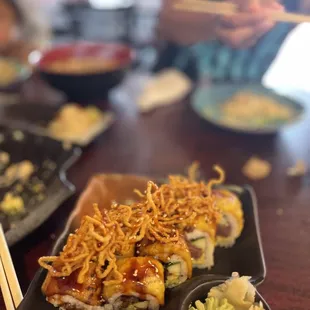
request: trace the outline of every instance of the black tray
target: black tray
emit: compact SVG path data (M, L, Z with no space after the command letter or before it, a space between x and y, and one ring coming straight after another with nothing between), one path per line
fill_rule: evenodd
M5 104L0 107L0 113L1 123L7 125L13 124L22 128L29 127L27 128L35 129L41 126L45 126L56 116L58 111L61 107L60 104L26 103L17 103L13 105L11 104Z
M26 214L19 218L6 217L0 212L1 221L4 225L6 239L10 246L20 240L39 226L68 198L74 193L75 188L66 178L66 171L77 159L80 156L81 150L75 147L70 149L65 149L61 143L49 138L34 134L24 130L0 126L0 150L10 154L10 163L16 163L26 159L30 161L38 168L25 185L24 189L20 194L23 198L26 210ZM31 191L28 186L35 177L45 184L44 197L41 201L36 199L36 194ZM7 191L12 191L16 184L14 182L11 186L0 189L0 197L1 201ZM47 167L44 163L48 161L53 167Z
M241 236L237 241L234 247L230 249L225 249L217 248L215 252L215 266L210 270L194 270L193 279L176 288L166 292L166 305L160 310L184 310L184 305L191 296L199 296L193 293L196 287L204 283L216 280L224 281L233 272L237 271L241 275L252 276L251 282L256 286L262 283L266 275L266 270L260 234L258 216L256 197L252 188L248 186L241 187L235 186L225 186L224 188L231 190L239 196L243 205L245 220L245 226ZM41 287L46 275L46 270L40 269L33 280L18 310L51 310L55 309L51 304L47 303L41 291ZM64 245L70 232L72 231L73 223L76 216L79 216L77 211L73 211L62 234L57 240L51 253L53 255L58 254ZM266 310L270 308L266 304ZM207 290L204 294L207 295ZM261 295L258 295L259 300Z

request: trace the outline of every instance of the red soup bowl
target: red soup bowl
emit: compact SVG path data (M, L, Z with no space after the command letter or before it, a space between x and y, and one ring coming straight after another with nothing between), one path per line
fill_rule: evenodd
M54 47L42 53L36 66L40 75L49 85L65 94L68 100L83 103L92 102L106 99L109 90L118 85L123 79L133 60L133 50L124 44L107 43L75 42L77 43L61 45Z

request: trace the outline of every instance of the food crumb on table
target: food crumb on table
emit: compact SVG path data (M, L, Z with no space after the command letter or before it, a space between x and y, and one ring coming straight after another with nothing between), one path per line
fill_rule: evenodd
M13 139L16 141L22 141L24 138L25 137L23 132L19 130L15 130L13 133Z
M245 164L242 169L242 173L248 178L252 180L261 180L267 178L270 174L272 170L272 167L270 163L255 156L252 156Z
M294 166L288 168L287 171L287 175L290 177L296 177L303 176L307 173L308 169L307 164L302 160L298 160L295 164Z
M278 208L276 212L276 213L278 216L282 216L284 214L284 210L282 208Z

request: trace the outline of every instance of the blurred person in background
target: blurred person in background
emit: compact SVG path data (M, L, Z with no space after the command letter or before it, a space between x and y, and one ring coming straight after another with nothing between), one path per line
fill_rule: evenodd
M230 0L239 6L240 12L230 16L220 17L210 14L175 11L172 4L177 0L163 0L163 6L160 16L158 31L160 39L164 42L155 71L168 67L176 67L194 79L203 76L214 80L237 81L260 81L274 59L288 33L293 29L294 25L286 23L274 23L269 16L274 11L304 11L310 9L310 0L288 0L284 1L270 0Z
M31 51L44 48L49 42L51 37L49 25L46 18L43 13L39 0L0 0L0 56L4 56L17 58L27 63L28 56Z

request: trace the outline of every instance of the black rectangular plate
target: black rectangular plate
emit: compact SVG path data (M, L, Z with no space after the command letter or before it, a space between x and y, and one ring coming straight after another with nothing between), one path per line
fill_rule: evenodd
M52 105L36 103L18 103L13 105L8 105L10 104L0 106L0 118L2 123L7 124L11 124L13 123L24 128L27 127L34 128L34 129L41 126L45 126L56 116L58 111L62 107L59 105Z
M241 236L237 241L234 247L230 249L223 249L217 248L215 252L215 266L210 270L194 270L194 280L198 282L200 276L203 281L205 274L211 274L223 276L230 276L232 272L236 271L243 275L251 276L253 284L257 286L265 280L266 272L265 263L261 241L258 216L256 195L251 187L247 186L242 187L236 186L223 186L236 193L240 198L242 202L245 219L245 225ZM30 286L25 297L18 310L51 310L55 309L52 305L47 303L41 291L41 287L46 275L46 270L40 269L37 273ZM181 297L186 295L189 285L185 284L166 293L166 306L161 310L180 310L171 304L172 298L177 295ZM61 250L65 243L70 232L71 223L69 220L64 231L57 241L52 251L52 255L57 255ZM74 217L70 216L71 222Z
M44 194L46 197L41 202L35 201L35 194L25 188L21 194L24 201L26 211L26 215L18 219L13 219L5 216L0 212L1 220L7 228L5 227L5 234L7 241L10 246L17 242L31 232L40 225L68 198L74 193L75 188L71 183L66 180L66 171L80 156L81 150L75 147L66 150L61 143L49 138L34 134L27 131L4 126L0 126L0 138L1 136L0 150L10 154L10 164L19 162L23 160L29 160L38 168L30 178L38 178L45 186ZM14 185L0 189L0 199L1 201L7 191L11 191ZM49 170L44 168L43 164L47 159L54 164L54 168ZM16 139L16 132L22 133L23 139Z

